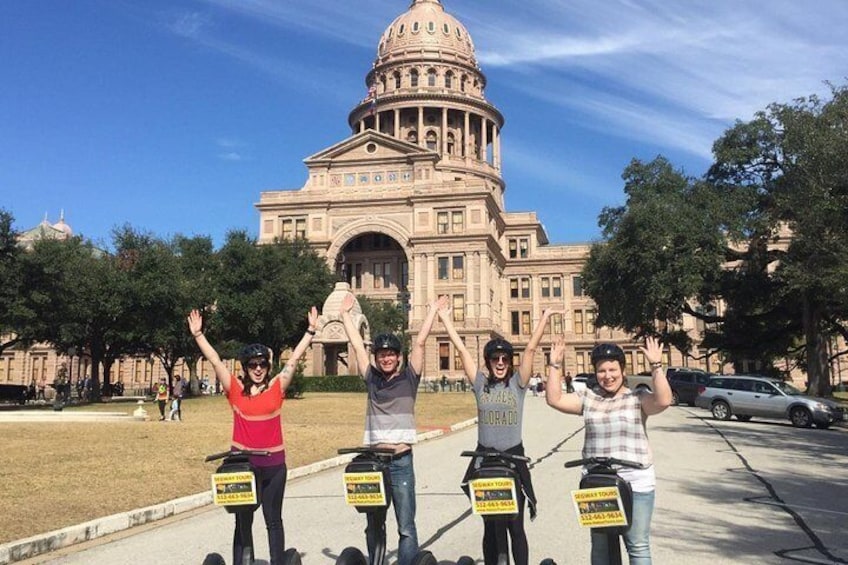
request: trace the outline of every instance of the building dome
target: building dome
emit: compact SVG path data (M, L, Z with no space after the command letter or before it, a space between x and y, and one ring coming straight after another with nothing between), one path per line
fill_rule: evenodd
M409 55L413 55L420 58L422 54L426 57L428 53L435 59L455 59L476 68L477 64L473 42L465 27L456 19L445 11L440 0L413 0L409 10L396 18L383 33L379 42L377 59L375 65L380 65Z

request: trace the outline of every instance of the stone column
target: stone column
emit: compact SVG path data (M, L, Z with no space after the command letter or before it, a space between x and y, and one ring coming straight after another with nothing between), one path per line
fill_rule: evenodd
M471 153L470 119L470 115L468 111L463 112L464 116L464 125L462 145L463 147L463 156L466 161L466 165L468 165Z
M394 136L396 139L400 139L400 108L396 108L394 111L394 122L393 126L394 130Z
M424 106L418 106L418 116L417 139L417 145L420 147L425 147L424 132Z
M445 106L442 109L441 140L441 152L444 157L448 154L448 147L447 143L448 135L448 110Z
M481 161L488 162L488 153L487 149L488 139L487 129L488 125L488 121L485 117L481 117L481 141L480 148L481 152L479 157Z

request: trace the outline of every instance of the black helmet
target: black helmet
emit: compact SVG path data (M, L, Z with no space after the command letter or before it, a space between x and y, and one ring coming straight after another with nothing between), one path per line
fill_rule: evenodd
M378 334L373 340L372 351L375 353L381 350L392 350L399 354L400 354L402 349L401 342L397 336L387 333Z
M614 360L619 362L623 371L626 364L626 357L624 352L618 345L610 343L603 343L594 347L590 354L591 361L593 366L596 367L599 362L607 360Z
M507 341L501 338L494 338L487 343L484 348L484 357L487 361L496 354L501 353L506 354L511 362L513 357L513 346Z
M250 359L261 358L270 363L270 350L265 346L259 343L255 343L246 346L239 352L238 357L241 364L244 367Z

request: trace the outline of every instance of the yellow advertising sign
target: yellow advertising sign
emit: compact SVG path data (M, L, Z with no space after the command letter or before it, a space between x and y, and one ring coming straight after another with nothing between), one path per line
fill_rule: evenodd
M383 480L383 476L381 472L362 472L360 473L344 473L343 477L345 490L345 499L347 504L353 506L388 506L385 487Z
M471 493L472 513L479 515L493 515L518 514L518 504L515 481L510 478L490 478L488 479L473 479L469 483Z
M600 487L595 488L575 490L571 492L572 497L579 524L584 527L597 528L624 526L628 525L627 519L618 487Z
M232 473L219 473L213 474L211 478L212 486L213 500L214 504L223 506L244 505L252 505L257 504L258 500L257 496L255 478L254 474L250 472L236 472Z

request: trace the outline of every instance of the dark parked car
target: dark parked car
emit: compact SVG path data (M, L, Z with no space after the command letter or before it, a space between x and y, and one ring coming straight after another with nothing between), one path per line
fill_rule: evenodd
M699 389L706 386L710 379L714 375L702 371L677 369L673 370L670 369L667 374L668 381L672 390L672 405L685 404L691 406L695 406L695 400L699 393Z
M844 411L837 403L827 399L807 396L790 384L781 380L760 376L731 375L727 376L713 376L696 398L696 406L710 410L716 419L726 420L733 416L742 421L749 421L752 417L781 418L788 418L795 427L809 427L813 425L824 430L836 422L844 421Z

